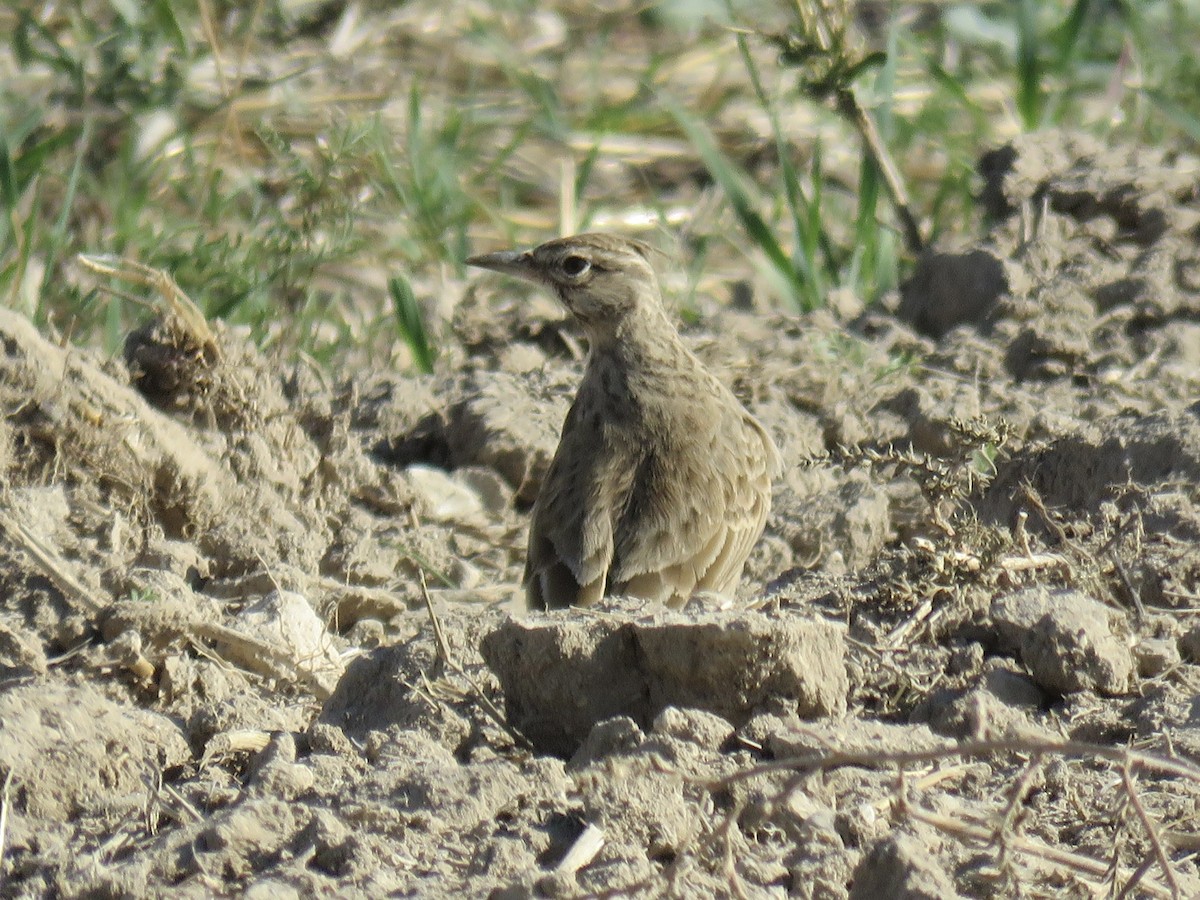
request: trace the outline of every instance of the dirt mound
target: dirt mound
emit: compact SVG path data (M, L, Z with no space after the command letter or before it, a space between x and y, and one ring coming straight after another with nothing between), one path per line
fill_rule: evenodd
M1045 133L989 154L982 165L992 226L980 242L933 249L891 304L845 321L826 310L798 320L724 309L689 327L685 336L771 430L788 463L738 601L705 598L672 615L626 606L516 618L526 522L581 363L578 337L550 305L476 291L463 300L436 377L365 373L336 384L264 356L236 331L216 326L205 341L169 317L141 328L118 361L48 341L16 313L0 312L0 461L6 473L0 509L0 772L8 827L1 864L6 891L24 896L203 892L550 895L1053 896L1136 880L1139 897L1200 894L1194 809L1200 800L1200 627L1193 618L1200 593L1200 201L1193 158Z

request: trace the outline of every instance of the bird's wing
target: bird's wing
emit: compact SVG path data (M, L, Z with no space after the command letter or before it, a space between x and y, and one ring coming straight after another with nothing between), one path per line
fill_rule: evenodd
M628 492L635 467L619 447L607 447L598 415L589 406L587 395L581 392L567 416L560 443L540 491L532 515L524 581L530 608L550 609L593 605L605 595L614 548L613 531L614 509Z
M746 413L744 419L748 427L743 435L743 465L738 467L736 481L731 487L725 514L725 536L710 566L696 585L695 590L709 590L726 593L736 589L746 560L763 530L770 510L771 485L780 468L779 456L772 440L759 423Z
M634 484L630 503L616 527L614 567L609 579L618 590L680 606L697 590L728 592L735 588L749 553L762 531L769 511L772 480L778 472L779 460L774 444L758 422L738 407L725 422L719 422L707 436L692 433L689 439L708 438L687 452L661 462L649 457L637 475L646 484Z

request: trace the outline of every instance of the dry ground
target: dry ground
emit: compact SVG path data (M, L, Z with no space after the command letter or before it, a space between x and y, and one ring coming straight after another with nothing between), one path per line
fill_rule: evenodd
M983 162L994 225L984 240L929 254L887 308L836 308L797 318L725 309L701 317L685 334L771 429L789 462L737 606L700 605L674 617L626 605L522 619L514 602L527 514L581 365L578 336L550 302L486 278L460 299L440 373L425 378L366 371L330 382L310 366L281 366L234 330L169 314L129 337L123 361L47 341L20 315L0 310L0 459L7 473L0 522L0 700L4 893L9 895L290 894L552 896L638 894L834 897L1090 897L1113 886L1141 898L1200 894L1200 718L1200 161L1052 133L1001 149ZM437 610L445 645L440 653L425 599Z

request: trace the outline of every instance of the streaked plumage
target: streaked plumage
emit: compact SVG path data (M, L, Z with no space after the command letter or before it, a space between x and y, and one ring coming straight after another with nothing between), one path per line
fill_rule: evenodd
M666 314L650 259L653 249L640 242L606 234L586 234L550 241L528 252L506 251L469 258L468 263L548 285L581 323L590 341L585 373L564 425L561 440L533 510L525 578L531 608L589 606L608 594L627 594L681 606L698 590L732 593L769 512L772 480L779 468L779 456L767 432L683 343Z

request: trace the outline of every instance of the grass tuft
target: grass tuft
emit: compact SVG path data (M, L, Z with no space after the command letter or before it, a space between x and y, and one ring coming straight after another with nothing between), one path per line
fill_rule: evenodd
M974 164L980 152L1030 128L1067 127L1154 145L1200 142L1200 14L1195 3L1113 3L1088 0L970 4L851 4L842 0L805 0L773 5L709 4L724 21L714 26L698 4L675 3L631 16L581 5L505 3L464 8L422 0L294 13L261 6L81 1L0 10L0 300L81 341L115 349L145 312L116 296L102 301L78 284L69 262L80 252L117 255L168 272L207 314L249 326L257 341L334 364L386 355L398 332L421 369L435 361L417 311L463 289L463 258L480 242L530 243L566 227L675 231L690 253L679 289L694 317L726 297L756 295L795 313L817 309L834 288L874 301L894 290L926 243L976 226Z

